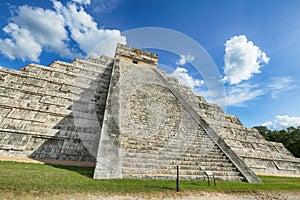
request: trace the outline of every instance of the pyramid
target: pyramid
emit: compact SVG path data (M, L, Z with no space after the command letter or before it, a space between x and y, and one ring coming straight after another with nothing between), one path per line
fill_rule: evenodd
M173 179L176 175L176 166L180 166L180 174L182 179L191 180L205 180L205 171L213 172L217 180L244 181L255 183L261 183L256 174L283 175L296 176L300 174L300 159L293 156L282 144L267 141L259 134L257 130L244 127L236 116L225 114L219 106L207 102L203 98L192 93L191 89L179 84L177 80L157 69L158 55L124 45L118 44L115 57L111 58L106 56L84 60L77 59L70 63L55 61L47 67L31 64L17 71L0 67L0 159L11 157L29 158L46 163L83 166L95 166L94 179L126 178L147 179Z

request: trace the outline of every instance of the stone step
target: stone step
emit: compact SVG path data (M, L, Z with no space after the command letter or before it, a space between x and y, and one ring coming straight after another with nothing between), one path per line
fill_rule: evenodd
M152 160L152 163L149 159L143 163L139 163L140 159L136 160L123 160L124 165L131 167L138 166L136 167L150 166L150 168L163 168L167 167L174 166L174 167L178 165L182 166L186 169L190 169L199 170L199 169L206 170L215 170L232 171L236 171L236 168L232 164L228 162L208 161L200 161L202 160L196 161L176 161L168 160L170 161L160 160Z
M197 162L199 165L203 164L204 166L208 166L211 164L205 164L208 163L218 163L221 165L226 165L231 162L230 161L226 159L222 158L202 158L200 157L196 158L192 158L188 157L182 158L181 156L173 157L168 157L162 156L154 158L150 158L145 155L146 156L140 157L133 157L131 158L127 157L123 157L123 161L129 163L137 163L143 161L143 163L151 163L149 164L157 163L164 164L179 165L177 164L186 165L195 165Z
M1 85L5 87L17 87L17 89L24 89L29 88L31 92L35 93L35 90L37 90L41 89L45 91L48 91L45 89L51 89L51 87L46 86L42 84L49 83L53 84L52 83L56 84L58 88L57 89L61 88L63 86L72 86L80 88L86 89L91 87L91 83L96 80L88 79L84 79L85 81L84 83L77 80L73 79L77 76L69 76L71 75L64 76L61 73L62 77L58 78L59 77L53 77L57 74L51 74L51 77L47 77L46 73L41 73L40 69L37 71L33 69L35 68L29 67L25 69L32 71L28 73L16 73L12 71L7 75L8 77L4 82L0 82L0 86ZM102 77L98 78L97 77L97 81L109 82L108 77L104 80ZM46 70L48 68L43 66L42 70ZM54 72L59 74L61 74L58 72ZM15 86L19 84L21 85L19 86ZM22 81L17 81L20 80Z
M196 154L194 150L194 152L187 152L185 151L181 152L163 151L151 150L145 151L147 150L140 151L136 149L126 149L126 153L123 155L130 157L137 157L143 155L153 155L153 157L164 157L169 158L181 156L192 158L210 158L225 159L226 157L225 155L218 151L203 151L203 155L202 153Z
M89 58L85 61L89 62L93 62L92 63L105 65L107 62L103 60L96 58Z
M22 83L17 83L13 84L10 86L6 86L5 87L3 83L0 83L0 91L5 91L2 96L4 95L9 98L18 99L22 98L22 102L23 100L27 100L23 99L26 95L30 95L30 98L39 96L39 101L47 96L55 98L64 99L59 101L59 102L63 102L66 100L73 101L73 102L78 99L79 99L83 100L82 96L86 97L90 97L89 102L93 103L95 100L91 99L91 95L97 99L101 99L102 97L106 99L108 89L108 83L104 86L99 85L99 88L96 90L101 90L101 93L98 92L94 90L86 90L85 93L81 93L82 89L81 88L73 87L73 86L68 89L70 90L67 89L65 85L56 85L59 87L54 86L53 84L53 89L51 90L52 83L48 85L48 83L46 83L46 87L41 87L33 85L26 85ZM53 101L57 102L58 100L56 99ZM57 104L60 105L64 105L62 104Z
M138 152L134 151L130 152L128 148L127 151L125 152L123 152L123 157L134 158L140 157L145 158L156 159L160 158L165 159L169 159L176 158L179 156L186 160L197 159L209 159L207 158L214 159L226 159L227 161L227 157L226 156L222 154L218 155L214 154L211 155L206 153L207 154L199 154L187 153L183 152L179 154L173 154L170 152L159 152L155 151L151 152Z
M183 136L168 136L162 137L164 136L159 137L155 136L151 137L151 134L148 138L144 138L148 140L147 141L151 142L155 142L156 140L157 139L161 141L167 140L169 144L183 144L187 143L187 141L191 142L192 144L195 142L203 142L216 145L211 139L208 135L192 135L186 134ZM122 140L129 142L127 143L136 143L140 140L136 140L135 138L126 138ZM146 143L145 140L141 140L140 142L142 142ZM185 139L185 141L182 141L182 139ZM201 143L196 143L199 144L203 144Z
M194 165L185 165L185 163L183 162L178 162L180 163L176 163L183 169L191 169L198 170L196 169L207 170L219 169L223 168L227 170L225 171L236 171L236 169L234 165L232 163L228 162L199 162L191 163Z
M178 160L174 161L170 160L143 160L143 163L140 163L141 159L132 160L128 160L124 159L123 161L124 165L130 167L134 166L139 167L149 166L151 168L155 167L156 168L163 168L167 166L171 166L175 167L175 166L179 165L185 168L186 169L192 169L197 170L201 169L206 170L214 170L212 169L219 170L232 171L236 171L235 167L232 163L223 161L205 161L201 160L195 161L182 161Z
M140 143L142 142L136 143L137 142L127 143L126 141L122 141L122 143L126 148L130 152L144 152L157 151L175 153L180 153L185 152L189 153L190 151L195 153L196 154L211 153L209 152L217 154L221 152L217 146L213 144L202 144L201 142L194 144L191 143L187 144L182 144L178 142L180 144L175 144L173 145L167 142L156 140L147 140L147 143Z
M236 168L230 163L210 163L200 162L202 163L196 162L188 163L180 162L176 162L176 165L165 162L163 163L153 161L156 163L150 163L130 162L123 162L123 167L132 168L138 168L157 169L167 169L169 170L176 169L176 166L180 166L181 171L182 170L191 170L196 171L200 170L205 171L236 171Z
M175 136L163 137L163 136L159 138L157 137L153 137L145 138L148 140L137 141L137 140L133 138L132 139L126 138L122 140L125 141L129 144L135 144L137 145L149 143L157 144L158 142L158 140L163 142L166 141L167 141L168 146L173 147L171 146L176 147L179 145L187 145L191 146L196 145L205 145L216 146L216 145L210 138L203 136L197 136L193 137L188 135L185 135L184 140L186 141L182 141L183 138L181 137ZM187 142L188 140L188 144Z
M55 129L48 129L48 131L42 132L43 130L38 127L35 129L40 132L36 132L33 130L24 130L6 129L0 128L0 134L7 135L5 136L9 137L9 134L14 134L15 136L20 135L25 135L32 136L36 138L44 138L51 139L49 138L56 139L80 139L79 134L83 135L85 136L85 140L88 141L89 139L88 135L92 136L90 137L91 139L89 140L93 141L94 136L97 134L99 134L99 130L93 131L89 131L87 127L87 129L78 127L78 131L75 135L74 132L71 130L65 130L61 132L59 130ZM3 139L4 140L0 142L2 142L5 140Z
M91 57L85 60L87 62L91 62L93 63L105 65L106 63L110 63L110 64L114 62L114 59L106 56L102 56L99 58L95 58Z
M100 69L91 71L86 68L79 67L74 64L67 63L59 61L55 61L48 66L44 66L35 64L30 64L20 70L24 72L32 73L37 70L43 70L47 76L52 77L60 77L59 74L61 74L65 76L72 76L83 77L87 79L96 79L93 77L97 77L99 73L100 74L109 74L109 70L110 72L111 70L108 66L104 66L98 67Z
M77 66L78 65L59 61L55 61L47 67L45 66L34 64L30 64L26 66L19 71L24 72L28 74L34 74L36 78L48 77L49 78L65 78L69 76L85 78L86 79L95 79L95 77L99 77L99 74L104 75L110 76L111 72L111 66L100 65L96 65L97 69L89 69L86 65L85 67ZM42 76L37 72L42 71L44 71L43 72ZM91 65L95 65L92 62Z
M88 60L75 59L70 63L59 61L54 61L54 63L61 63L63 65L73 67L82 70L92 71L96 72L103 69L104 68L112 69L112 62L107 62L104 60L98 60L100 61L99 63L91 62Z
M123 174L164 174L175 175L177 174L177 170L176 167L173 169L168 169L142 168L128 168L123 166L122 169ZM221 176L225 177L236 176L240 176L240 172L234 171L215 171L211 170L209 171L213 172L214 176ZM187 175L193 175L193 176L197 175L201 175L201 177L204 173L204 170L181 170L180 168L180 175L184 176Z
M123 178L133 179L158 180L176 180L176 175L162 174L123 174ZM207 181L207 177L204 175L192 175L186 176L180 175L180 180L192 180ZM228 177L220 176L215 176L216 180L219 181L240 181L240 182L244 181L244 178L241 176L232 176Z
M212 147L208 145L207 146L205 145L200 146L201 144L201 143L198 145L190 146L186 148L167 147L163 148L156 148L160 151L172 153L182 153L182 149L184 149L184 152L186 153L203 154L201 153L210 154L219 154L223 152L215 146L213 147Z
M57 61L53 63L48 67L42 66L34 64L31 64L23 68L22 67L22 71L27 73L29 75L34 75L35 80L36 79L40 79L45 80L45 79L49 80L54 81L57 79L72 80L75 78L78 80L80 79L84 82L89 82L97 80L105 80L103 81L110 79L111 69L108 70L108 67L104 66L102 67L97 71L90 71L84 68L78 68L78 67L74 65L70 65L69 63L65 63L62 64L62 62ZM68 68L64 67L67 64L68 64ZM72 66L73 70L70 69ZM40 74L41 75L36 75L36 74Z

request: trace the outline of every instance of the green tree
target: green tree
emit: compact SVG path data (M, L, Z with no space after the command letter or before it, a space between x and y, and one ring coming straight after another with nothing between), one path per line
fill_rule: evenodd
M257 126L252 128L258 129L257 130L266 140L270 141L279 142L283 144L295 157L300 157L300 128L290 127L287 128L279 131L275 130L270 130L265 126Z
M253 127L253 128L257 129L260 134L264 136L268 134L270 131L266 126L257 126Z

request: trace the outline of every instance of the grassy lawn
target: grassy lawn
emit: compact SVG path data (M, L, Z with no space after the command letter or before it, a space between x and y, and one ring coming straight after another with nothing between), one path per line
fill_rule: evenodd
M38 164L34 164L10 162L0 162L0 194L10 194L18 196L24 194L37 195L50 194L87 193L121 194L136 193L148 193L163 192L170 193L175 191L175 181L141 180L131 180L127 179L117 180L96 180L92 179L93 172L93 168L72 167L54 166ZM241 192L249 191L253 192L266 191L300 191L300 178L273 177L261 176L260 178L263 180L264 184L253 184L237 182L217 182L217 186L207 186L207 182L203 181L181 181L180 184L181 191L202 191Z

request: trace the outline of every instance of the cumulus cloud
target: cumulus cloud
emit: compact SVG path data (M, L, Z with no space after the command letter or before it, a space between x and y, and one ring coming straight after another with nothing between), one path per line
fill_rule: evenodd
M110 53L112 47L114 51L118 42L125 44L126 38L122 36L119 30L115 30L99 29L97 27L97 23L93 20L92 16L85 12L83 7L79 7L74 4L67 4L67 6L62 5L59 1L53 0L55 9L58 13L64 17L66 25L69 29L71 34L72 39L78 43L81 49L85 52L90 52L95 46L95 44L99 44L103 41L112 37L115 39L114 45L106 48ZM109 55L112 56L114 55Z
M179 84L181 84L189 87L193 90L194 90L198 87L202 86L204 83L204 81L202 80L196 79L191 76L188 74L188 70L184 68L177 67L171 74L169 74L170 76L178 79Z
M23 29L16 24L14 23L9 23L8 25L3 28L3 30L6 34L11 35L11 38L3 39L5 40L0 39L0 52L4 55L10 59L14 59L18 58L24 61L27 60L37 61L39 60L39 56L42 51L42 47L41 46L30 33L27 29Z
M52 52L56 52L61 55L65 57L71 57L76 52L72 52L68 47L68 43L69 39L67 30L65 29L64 22L64 18L60 15L58 15L55 11L39 8L34 8L26 5L18 7L18 12L16 16L12 17L12 21L20 26L20 29L25 30L30 33L30 34L40 46L40 47ZM31 52L31 49L27 49L27 51Z
M177 65L182 66L186 64L188 62L192 62L195 58L195 57L189 54L187 55L180 55L180 59L177 61L176 62Z
M277 115L274 121L269 121L263 124L262 125L262 126L266 126L271 130L280 130L285 129L292 126L296 127L300 126L300 117L291 117L287 115Z
M260 69L264 63L268 63L270 59L258 46L254 45L252 41L248 41L245 35L238 35L240 36L235 36L226 41L225 47L224 64L225 62L224 70L225 76L223 80L229 82L229 84L237 84L244 80L248 80L256 73L260 73Z
M33 61L38 61L42 51L53 52L58 54L63 57L70 58L78 57L81 58L88 54L96 45L113 36L114 40L107 48L109 52L115 52L111 49L115 49L117 43L120 42L124 44L126 43L126 38L122 36L119 30L110 30L98 28L98 24L94 21L93 17L85 11L83 5L87 5L91 4L91 0L73 0L64 5L60 2L56 0L52 0L53 5L53 9L46 9L25 5L17 7L13 15L10 19L11 22L6 26L3 29L8 38L0 39L0 52L5 56L11 59L17 59Z

